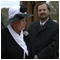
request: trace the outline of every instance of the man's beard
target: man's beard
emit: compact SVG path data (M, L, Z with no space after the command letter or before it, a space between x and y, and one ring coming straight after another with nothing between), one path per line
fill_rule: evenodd
M40 20L45 20L49 17L40 17L39 16Z
M51 15L47 15L44 13L42 13L39 17L40 20L47 20L47 18ZM45 17L40 17L43 15L45 15Z

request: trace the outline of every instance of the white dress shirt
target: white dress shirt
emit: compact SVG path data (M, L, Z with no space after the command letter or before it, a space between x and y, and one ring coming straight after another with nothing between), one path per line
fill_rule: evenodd
M43 25L47 22L49 18L44 22L42 24L41 20L40 22L41 27Z

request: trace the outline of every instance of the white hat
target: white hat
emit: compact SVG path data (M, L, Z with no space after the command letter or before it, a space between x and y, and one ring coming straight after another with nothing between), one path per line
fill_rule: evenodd
M14 15L19 13L20 11L19 10L20 6L16 6L18 5L14 6L13 6L9 8L8 15L9 20L10 19L14 17Z
M19 6L15 5L15 6L10 7L8 11L8 16L9 20L5 23L9 23L8 24L22 19L25 18L27 18L33 16L32 14L27 14L26 10L27 12L27 7L23 5Z

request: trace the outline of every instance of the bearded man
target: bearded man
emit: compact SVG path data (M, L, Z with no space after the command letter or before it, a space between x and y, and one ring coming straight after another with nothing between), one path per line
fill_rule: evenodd
M47 5L49 4L43 3L39 3L36 8L37 14L39 18L40 19L36 21L31 23L29 27L29 29L30 39L32 44L34 56L35 56L34 59L57 59L57 52L59 48L59 24L55 22L52 21L50 17L50 15L51 11L49 6Z

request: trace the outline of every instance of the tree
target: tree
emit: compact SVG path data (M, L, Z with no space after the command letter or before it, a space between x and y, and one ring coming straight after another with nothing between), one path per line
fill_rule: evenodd
M4 23L8 20L8 8L2 8L1 11L2 17L1 15L1 20L6 28L7 24Z
M51 13L50 17L54 20L58 20L56 21L59 22L59 1L51 1L50 0L49 5L51 9Z

